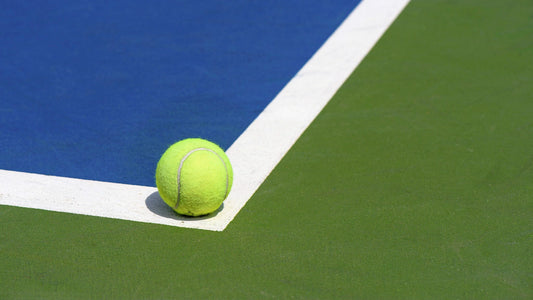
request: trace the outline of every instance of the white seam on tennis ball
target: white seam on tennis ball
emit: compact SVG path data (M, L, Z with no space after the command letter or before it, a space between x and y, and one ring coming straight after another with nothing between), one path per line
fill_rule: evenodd
M175 206L174 204L174 209L177 209L179 205L180 201L180 194L181 184L180 180L181 176L181 170L185 161L189 156L198 151L208 151L214 154L221 160L223 165L224 165L226 173L226 189L224 199L228 196L229 184L229 174L227 166L223 158L217 153L211 149L202 147L200 148L196 148L190 151L181 159L177 174L177 185L178 183L177 200Z

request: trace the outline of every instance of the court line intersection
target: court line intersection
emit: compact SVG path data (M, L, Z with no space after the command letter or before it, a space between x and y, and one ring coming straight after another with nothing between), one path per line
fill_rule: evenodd
M155 187L121 184L4 170L0 170L0 205L7 205L142 222L217 231L223 231L234 218L300 136L325 106L344 82L409 2L409 0L363 0L323 45L231 146L226 152L232 164L234 172L234 182L231 192L221 208L212 215L201 218L182 217L174 213L160 198Z

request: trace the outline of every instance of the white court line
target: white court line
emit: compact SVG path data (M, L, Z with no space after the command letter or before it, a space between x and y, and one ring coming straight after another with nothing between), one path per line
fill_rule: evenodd
M222 208L213 216L202 218L187 218L176 215L159 197L156 188L69 178L0 170L0 204L119 219L217 231L224 230L309 125L325 106L344 82L409 2L409 0L363 0L335 32L234 143L226 152L234 168L234 183L231 191Z

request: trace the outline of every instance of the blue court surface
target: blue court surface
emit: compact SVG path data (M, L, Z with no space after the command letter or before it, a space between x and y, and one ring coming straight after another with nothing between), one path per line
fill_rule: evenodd
M186 137L200 137L214 141L227 149L335 30L360 1L211 1L11 1L0 5L0 169L138 185L154 186L154 170L159 157L170 144Z

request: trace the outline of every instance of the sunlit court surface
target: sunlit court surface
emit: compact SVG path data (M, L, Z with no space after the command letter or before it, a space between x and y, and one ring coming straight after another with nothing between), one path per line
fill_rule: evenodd
M75 66L67 65L64 56L71 56L72 49L62 49L58 43L67 44L85 58L104 65L95 67L94 74L88 74L86 61L77 64L83 76L99 85L94 88L104 95L80 94L71 88L72 95L62 85L84 84L70 78L62 78L55 88L62 90L51 95L36 95L34 100L47 106L44 97L64 112L51 111L46 115L32 107L31 110L41 118L42 126L51 126L52 132L43 127L49 136L36 151L47 151L34 157L25 157L24 153L11 154L26 165L17 167L47 174L71 174L86 178L91 172L95 179L115 177L111 181L131 183L142 181L153 187L154 159L151 166L136 170L142 174L126 172L117 165L145 165L143 157L159 155L145 149L158 149L153 145L145 145L137 150L139 133L124 126L139 127L151 136L144 142L155 144L154 135L161 146L186 138L185 134L207 135L224 142L231 133L238 136L228 151L235 173L236 180L230 197L217 212L201 218L187 218L174 213L159 197L156 188L114 184L4 171L2 204L36 208L202 229L223 230L238 212L380 37L408 2L368 1L351 12L348 0L331 12L330 22L316 22L322 27L329 26L332 36L315 37L319 49L314 53L310 44L307 56L314 54L288 84L278 79L280 91L270 103L263 97L257 95L241 95L232 100L213 87L208 87L197 94L184 94L181 89L192 89L203 84L190 82L189 66L195 74L193 63L203 64L209 58L195 53L181 53L181 48L193 43L189 48L193 52L201 50L212 56L219 56L218 46L235 49L234 36L244 35L250 39L241 41L243 49L234 53L221 53L221 57L231 60L246 54L245 60L255 62L255 56L263 53L266 49L248 49L249 43L257 42L258 37L236 30L236 26L244 26L250 21L246 15L240 24L233 20L233 14L224 17L223 26L229 27L226 38L209 40L203 36L214 32L195 22L184 22L200 32L179 43L182 33L176 25L186 12L182 12L173 18L157 10L150 20L168 26L161 28L151 23L152 31L141 34L122 24L117 24L123 31L125 41L113 41L114 35L106 39L89 31L86 22L74 29L65 29L64 38L50 36L54 43L40 41L50 51L65 51L62 55L43 67L55 68L55 76L64 76L64 72L70 73ZM293 26L277 28L278 34L288 34L302 29L303 25L285 11L281 16L265 14L264 9L270 8L270 3L261 8L248 4L248 9L268 20L277 17ZM74 33L84 33L101 44L89 45L104 53L98 56L70 43ZM155 111L151 121L160 123L157 128L149 128L154 125L134 118L139 114L130 96L141 102L151 102L146 109ZM218 76L230 76L236 73L254 73L247 62L228 64L229 74L211 74L213 82L223 81ZM281 43L275 50L283 55L290 50L293 56L305 62L305 48L295 43L291 48ZM28 139L13 136L21 147L31 147L42 136L39 130L24 131ZM170 81L163 91L151 77L147 83L143 73L136 75L131 72L156 72L158 67L168 72L156 74L160 81ZM149 95L145 100L126 88L133 85L133 80L138 80L143 94L166 93L160 99ZM70 134L81 141L75 146L63 130L67 127L77 127L80 118L85 122L86 130L79 133L70 128ZM246 112L252 122L240 135L232 113L243 119ZM96 106L110 114L110 118L102 117L97 108L90 120L81 110L83 105ZM212 8L198 7L196 12L202 17L221 18L220 12L210 12ZM146 62L117 62L111 59L124 60L122 51L134 59L153 60L160 66L150 65ZM139 156L118 157L114 150L136 152ZM279 74L271 65L274 58L262 61L263 68ZM243 6L234 4L224 8L242 14ZM94 127L93 138L85 140L83 134ZM50 10L57 15L55 20L74 16ZM57 168L63 159L71 160L66 169ZM249 89L264 90L263 82L258 82ZM99 34L104 29L102 24L91 24ZM235 85L248 86L248 80L234 81ZM41 37L29 26L32 31L26 33L36 39ZM145 51L127 48L136 44L144 40L139 47ZM119 104L114 108L115 99L108 96L116 92ZM93 150L98 155L94 158L89 156L85 149ZM174 132L176 137L162 140L169 132ZM137 115L123 115L125 109L132 110ZM45 24L45 28L55 28L63 24ZM165 51L155 52L154 45L159 45ZM244 96L257 100L249 105ZM141 8L131 8L131 17ZM95 15L93 4L86 8ZM180 108L193 109L188 113L181 112ZM263 30L269 23L256 26ZM230 90L241 90L237 87L226 87ZM39 164L37 160L45 160L47 164ZM342 13L349 13L344 22ZM95 42L82 39L79 43ZM205 94L208 99L197 99ZM209 66L202 67L207 74ZM219 130L222 125L228 132ZM85 104L71 103L77 100ZM291 56L284 61L293 61ZM212 68L221 68L218 63ZM103 121L112 127L103 126ZM37 75L45 76L41 70ZM199 114L195 110L206 110ZM47 84L42 89L51 88ZM156 33L155 37L146 35Z
M498 298L532 298L533 180L533 72L528 63L533 60L533 3L526 1L469 1L459 2L403 0L323 1L152 1L74 1L0 3L0 255L0 298L296 298L300 299L391 298ZM226 151L234 171L232 191L217 212L201 217L180 216L164 203L155 186L155 168L160 157L171 144L193 136L213 141Z

